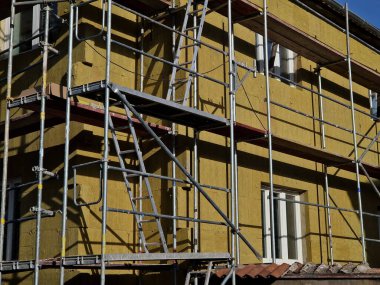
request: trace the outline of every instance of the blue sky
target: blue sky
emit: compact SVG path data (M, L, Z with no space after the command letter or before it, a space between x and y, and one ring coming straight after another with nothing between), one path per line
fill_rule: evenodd
M347 0L349 6L349 10L350 10L359 16L364 19L369 23L375 26L380 29L380 0ZM344 0L335 0L343 5L344 5L346 1Z

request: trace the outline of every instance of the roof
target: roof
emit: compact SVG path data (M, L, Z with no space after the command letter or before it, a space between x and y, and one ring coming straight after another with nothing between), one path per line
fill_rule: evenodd
M303 264L296 262L290 265L285 263L279 264L263 264L265 263L257 264L239 265L236 271L237 280L256 279L325 279L380 279L380 268L371 268L366 264L360 264L348 263L344 265L337 263L332 265L309 263ZM230 269L221 269L215 271L213 278L224 279L230 271Z
M290 0L296 3L302 3L308 6L317 12L321 14L341 27L345 29L346 24L345 21L345 8L334 0ZM349 13L350 21L350 32L361 39L365 41L369 44L377 49L380 49L380 30L371 24L366 21L362 18L354 13L350 11Z

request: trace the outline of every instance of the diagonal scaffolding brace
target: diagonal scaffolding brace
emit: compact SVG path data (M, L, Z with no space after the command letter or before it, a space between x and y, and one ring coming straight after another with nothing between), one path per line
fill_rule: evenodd
M203 188L182 165L169 149L144 120L136 110L120 92L117 88L113 89L112 90L112 86L108 86L112 91L112 92L116 94L120 100L132 113L140 122L145 129L153 138L167 155L174 161L176 165L181 171L190 181L213 207L223 219L231 229L234 232L238 235L241 239L255 255L258 259L262 259L262 257L258 251L253 247L247 239L223 212L212 199L204 190Z

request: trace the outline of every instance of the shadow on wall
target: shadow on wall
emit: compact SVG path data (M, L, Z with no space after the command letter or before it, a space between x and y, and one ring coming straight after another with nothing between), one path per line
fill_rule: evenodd
M146 284L153 285L170 284L174 284L174 276L173 272L168 271L159 273L148 273L135 271L136 274L107 274L106 279L107 284L124 284L133 285ZM79 285L77 284L86 285L96 285L100 284L100 274L93 275L86 273L80 273L65 283L67 285ZM182 275L177 273L177 280L177 284L183 284L184 280L183 276L178 276L178 275ZM142 274L139 277L138 274Z

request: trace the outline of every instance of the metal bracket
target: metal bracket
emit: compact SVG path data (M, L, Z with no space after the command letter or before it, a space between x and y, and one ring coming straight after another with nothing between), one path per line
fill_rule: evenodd
M75 205L79 207L87 206L97 204L102 200L103 196L103 192L102 185L103 185L102 181L102 166L103 160L95 160L97 161L93 161L73 166L73 174L74 172L73 179L73 185L74 195L73 200ZM95 164L99 164L100 168L99 175L99 184L100 182L99 188L100 186L99 196L97 200L92 202L84 203L79 203L77 197L78 199L77 190L77 169L86 166L94 165Z

